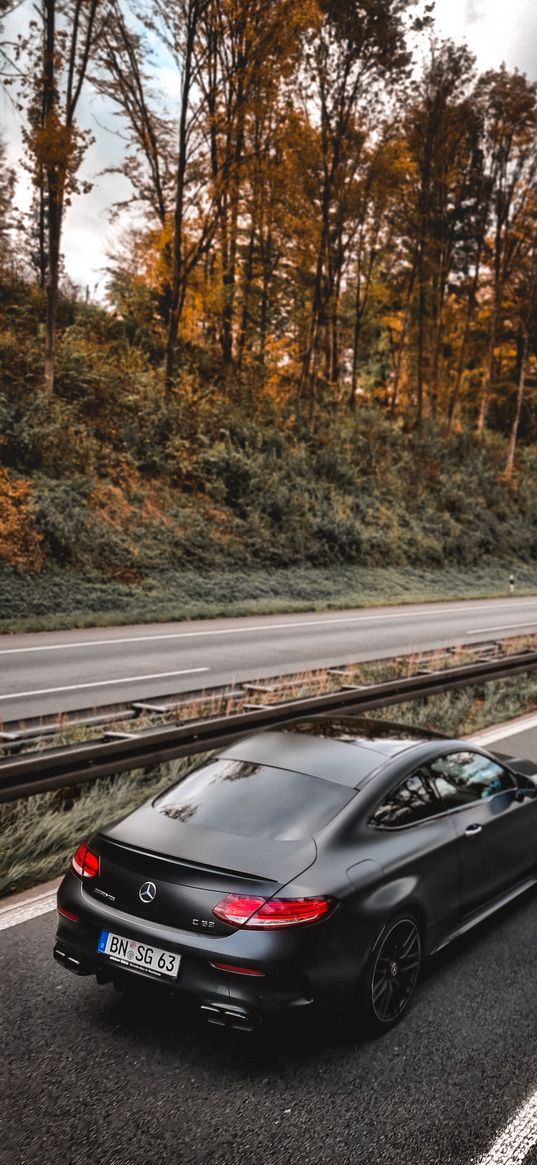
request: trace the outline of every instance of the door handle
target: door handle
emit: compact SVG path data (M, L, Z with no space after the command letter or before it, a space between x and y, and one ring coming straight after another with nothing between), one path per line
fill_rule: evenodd
M463 836L469 837L473 837L478 835L482 830L482 825L475 823L477 824L470 824L466 829Z

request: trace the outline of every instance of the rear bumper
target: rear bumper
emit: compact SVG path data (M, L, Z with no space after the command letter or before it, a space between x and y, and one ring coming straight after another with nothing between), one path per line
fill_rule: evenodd
M351 1006L372 946L379 933L379 923L344 904L325 923L277 932L238 929L225 935L182 930L123 912L89 895L80 880L71 871L64 879L58 891L58 905L75 915L79 921L73 921L60 914L54 954L59 964L79 975L96 975L99 982L137 979L138 975L98 953L99 938L103 929L182 955L178 980L155 979L156 985L201 1005L246 1009L257 1016L295 1013L310 1010L337 1011ZM234 964L264 971L263 977L253 977L214 968L212 962ZM152 976L142 975L145 981L153 981Z
M313 996L298 983L281 976L277 979L268 975L262 980L215 969L208 960L202 960L182 951L182 963L177 981L165 979L130 970L106 958L89 955L80 942L80 936L66 935L63 920L58 928L54 950L54 958L62 966L78 976L95 975L100 983L113 982L125 984L127 979L139 979L180 996L187 997L205 1006L246 1009L260 1016L266 1013L281 1013L299 1010L314 1004ZM135 937L142 940L145 936L139 931ZM177 944L174 949L169 942L168 948L178 950Z
M222 937L182 931L121 912L93 899L74 875L68 874L58 891L58 905L79 917L77 922L60 915L53 956L60 965L78 975L95 975L100 982L143 979L214 1011L205 1015L212 1022L227 1022L220 1013L235 1008L246 1011L256 1018L268 1014L290 1014L316 1007L342 1006L351 997L356 985L356 966L348 983L344 983L335 965L326 962L327 927L320 925L298 934L238 930ZM137 973L97 953L99 938L103 928L181 955L181 964L177 981ZM254 977L214 968L212 962L242 965L264 972L263 977Z

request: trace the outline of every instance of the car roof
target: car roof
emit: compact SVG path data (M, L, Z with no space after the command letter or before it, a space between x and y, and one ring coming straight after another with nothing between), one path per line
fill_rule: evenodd
M251 735L230 745L220 756L302 773L352 788L357 788L377 770L385 767L400 753L419 749L425 741L447 739L439 734L407 726L360 718L321 716L291 722L277 731L269 730Z

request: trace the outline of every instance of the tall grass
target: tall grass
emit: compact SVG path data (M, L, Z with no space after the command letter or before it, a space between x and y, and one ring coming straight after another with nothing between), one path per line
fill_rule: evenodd
M73 852L98 826L112 820L120 819L175 780L185 775L192 762L191 757L167 763L147 771L138 770L78 787L39 794L0 806L0 895L12 893L55 877L66 870Z

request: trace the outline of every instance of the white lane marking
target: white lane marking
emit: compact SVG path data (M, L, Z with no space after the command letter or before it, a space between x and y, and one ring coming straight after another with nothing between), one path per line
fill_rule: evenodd
M293 629L304 627L332 625L362 622L373 622L397 619L411 619L419 615L473 614L477 612L504 609L512 609L513 603L490 606L453 608L447 603L444 608L427 609L391 614L366 615L329 619L305 620L275 624L265 624L256 626L213 629L154 635L146 635L109 639L49 644L42 644L37 646L0 649L0 655L59 650L63 649L68 650L99 646L117 646L121 644L176 640L188 638L250 633L268 630ZM516 604L520 606L534 605L535 600Z
M526 1102L518 1111L486 1154L477 1160L476 1165L522 1165L531 1150L537 1142L537 1091Z
M56 886L52 889L47 889L40 893L34 894L30 897L26 896L20 896L23 900L18 901L16 904L12 901L8 901L7 905L0 907L0 916L15 909L21 909L25 907L48 898L52 895L56 894L60 879L59 878Z
M488 743L492 743L500 739L518 735L537 727L537 715L534 713L521 717L516 720L493 726L471 735L466 738L475 743L486 747Z
M110 680L103 680L48 689L38 689L33 691L19 692L1 696L0 701L39 695L54 694L91 688L99 688L112 685L165 678L210 671L209 667L196 668L170 672L121 678Z
M29 900L17 906L11 906L3 907L0 911L0 931L27 921L33 918L48 912L54 910L56 906L56 890Z
M494 627L480 628L468 631L466 631L466 635L480 634L484 632L491 633L489 632L501 631L507 629L515 629L521 627L535 626L537 623L536 619L531 621L515 623L514 624L502 625Z

